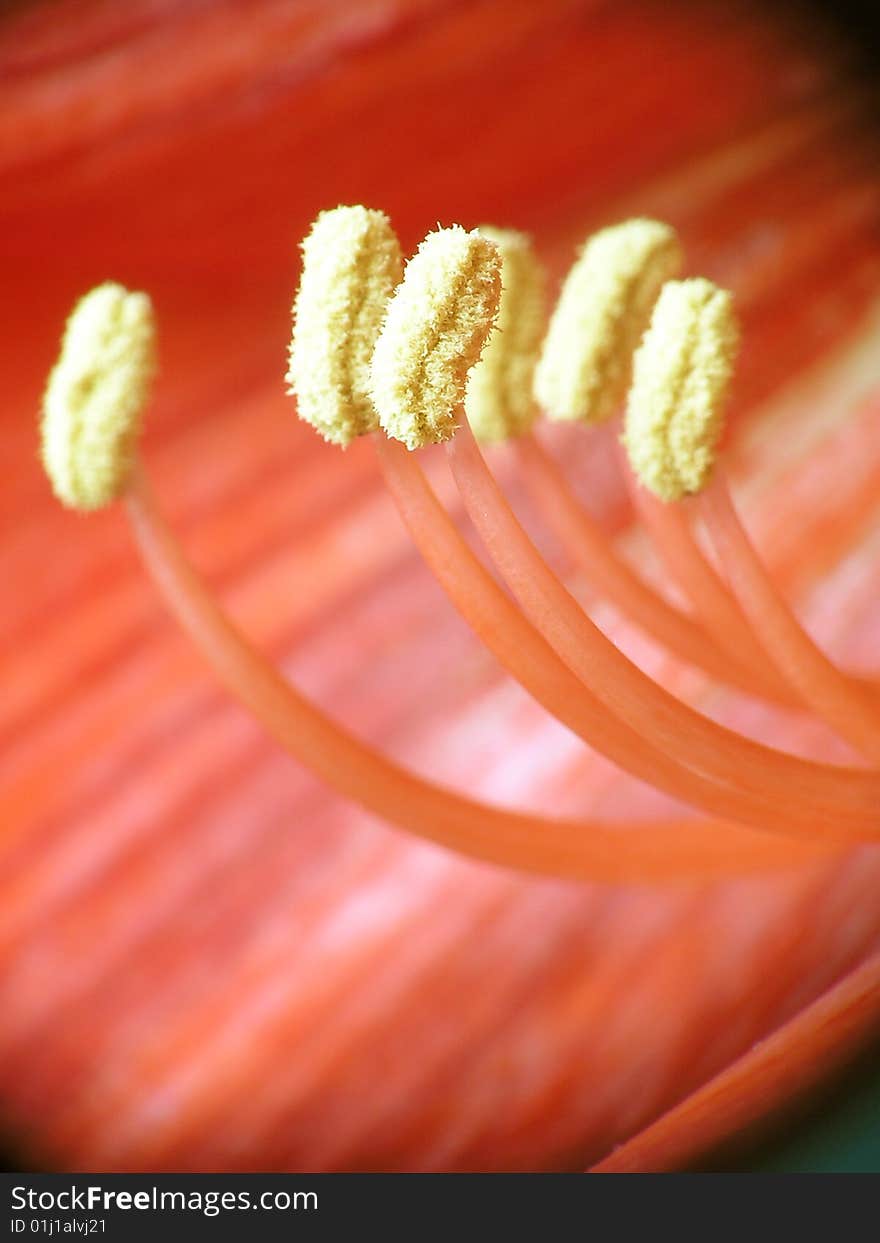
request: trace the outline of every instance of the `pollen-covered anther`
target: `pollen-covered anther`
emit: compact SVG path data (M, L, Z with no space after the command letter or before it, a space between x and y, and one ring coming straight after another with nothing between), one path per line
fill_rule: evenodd
M501 293L501 256L495 243L480 233L455 226L429 233L405 268L404 278L392 298L372 361L372 396L384 431L412 449L449 440L454 434L470 368L477 362L496 319Z
M611 417L622 402L630 381L633 357L663 283L678 272L682 258L680 245L672 227L650 219L634 219L604 229L589 238L566 278L549 327L535 375L534 396L551 418L597 424Z
M464 408L473 431L481 443L499 442L526 433L533 424L537 410L532 394L533 376L546 324L545 287L544 271L527 234L482 225L478 231L497 245L502 260L502 289L496 331L491 333L479 362L469 371Z
M628 401L624 440L633 469L643 485L664 501L673 501L702 489L711 474L740 335L729 294L704 278L668 282L663 288L649 328L635 357L633 381Z
M370 363L389 299L402 274L403 263L399 243L388 218L382 212L359 206L343 206L320 213L303 245L303 270L294 308L294 322L287 377L290 392L296 396L299 416L329 441L343 446L378 427L378 418L369 394Z
M129 478L141 422L155 368L155 326L151 299L144 293L131 293L119 284L109 282L92 289L74 308L64 332L59 359L50 375L43 400L42 459L55 494L66 506L85 511L98 509L112 502L124 491Z

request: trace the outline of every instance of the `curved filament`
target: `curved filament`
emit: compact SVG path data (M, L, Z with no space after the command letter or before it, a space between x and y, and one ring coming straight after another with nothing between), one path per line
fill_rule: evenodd
M829 660L804 630L788 605L777 591L741 523L722 475L718 472L710 486L700 499L700 511L740 605L753 625L754 632L770 657L809 707L874 764L880 764L880 711L858 684L853 682Z
M561 470L534 436L526 436L511 442L510 447L525 485L560 542L585 575L589 584L624 615L681 660L699 668L712 677L750 694L779 701L789 706L796 701L787 688L768 683L744 661L734 658L717 646L710 634L643 581L619 555L610 539L574 496Z
M390 761L338 725L286 683L274 666L257 652L224 613L197 575L156 507L143 472L137 470L126 503L131 526L146 567L171 610L224 683L285 749L333 788L395 825L429 840L483 860L535 872L581 880L642 881L725 874L806 861L818 853L798 844L718 824L687 820L629 825L623 831L589 821L566 821L516 813L479 803L423 780Z
M485 463L467 426L463 426L447 449L464 505L498 569L532 621L565 662L611 710L659 748L674 757L686 756L689 764L703 774L754 795L775 800L777 808L802 808L830 824L851 827L873 841L880 830L880 776L863 770L813 762L752 741L702 716L661 688L633 664L600 632L543 560L516 519Z

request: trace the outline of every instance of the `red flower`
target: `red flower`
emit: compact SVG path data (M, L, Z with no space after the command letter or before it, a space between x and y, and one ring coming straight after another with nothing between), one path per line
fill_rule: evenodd
M187 546L237 619L305 690L372 743L441 781L511 806L626 818L664 810L663 800L594 757L504 678L450 611L414 553L363 444L340 455L293 421L281 381L298 240L318 208L363 200L391 213L408 249L436 219L525 227L558 273L589 229L634 211L670 219L685 240L689 266L734 288L746 328L731 461L760 550L817 635L850 664L871 660L877 623L869 526L880 470L871 351L878 269L876 164L862 98L825 33L745 3L704 4L406 0L334 4L82 2L21 7L0 27L0 212L8 304L2 554L10 590L3 623L0 1097L12 1133L36 1162L76 1169L580 1169L661 1115L869 957L880 935L876 850L849 850L780 872L669 887L590 886L530 877L471 862L399 834L323 790L220 693L164 615L138 567L119 513L78 521L54 506L35 462L34 412L66 308L80 291L110 276L153 293L160 317L162 372L144 450ZM849 756L817 723L714 690L595 599L590 608L606 630L667 686L744 731L827 760ZM556 433L572 481L609 528L622 529L631 515L603 437ZM809 1048L805 1079L844 1048L844 1036ZM870 967L860 986L852 1039L877 1001ZM701 1143L718 1136L698 1107L684 1121ZM498 466L517 497L516 473Z

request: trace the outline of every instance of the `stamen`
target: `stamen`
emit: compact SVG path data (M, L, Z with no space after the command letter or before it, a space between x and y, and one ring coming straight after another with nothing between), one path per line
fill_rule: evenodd
M59 359L50 375L43 400L42 459L56 496L65 506L84 511L100 509L118 497L125 488L131 469L134 449L155 366L155 332L152 305L146 293L131 293L119 284L105 283L85 295L70 314L64 334Z
M552 463L533 441L515 446L528 488L536 495L549 523L589 575L591 581L648 632L667 644L676 654L735 685L788 705L800 703L755 639L741 613L722 588L713 592L712 571L697 575L698 565L690 558L688 596L696 590L701 600L700 615L707 629L705 635L630 572L609 541L574 500ZM556 313L542 362L542 379L548 394L568 376L577 361L577 318L598 324L588 342L610 338L614 344L604 352L616 358L617 378L629 376L638 339L635 329L639 317L625 314L626 300L607 297L615 282L606 274L606 299L598 299L587 281L579 281L577 264ZM647 325L652 300L657 297L664 262L669 273L681 258L672 231L651 222L635 221L598 234L586 249L599 251L592 267L601 268L601 254L633 244L628 256L632 271L638 273L636 244L659 230L660 259L652 258L650 247L644 250L646 291L640 304L644 310L639 329ZM673 517L662 514L650 495L639 489L634 498L678 577L682 571L681 530L670 530ZM565 324L571 325L572 349L561 349ZM608 412L622 399L623 391L615 388L615 400ZM613 276L615 266L609 256L608 269ZM592 363L587 374L598 375Z
M539 581L519 594L529 617L586 685L591 685L592 663L600 661L599 697L619 720L605 719L608 730L624 722L654 748L704 775L721 786L745 821L751 824L757 808L774 813L774 825L813 836L817 809L823 809L827 821L819 833L877 833L872 797L879 791L857 771L812 764L754 743L709 721L669 696L627 660L597 631L526 542L485 469L468 428L458 440L468 446L466 460L472 465L457 474L467 508L500 567L517 593L520 580L533 573ZM438 402L456 400L464 386L470 345L485 338L487 313L498 309L498 250L487 240L459 229L432 235L422 244L392 302L373 361L373 393L383 421L395 424L400 438L412 448L437 437L424 435L425 411L430 411L435 428L442 422L445 436L456 426L455 409L440 419ZM505 551L492 539L494 523L504 524L510 515L516 551L505 564ZM792 800L790 790L796 776L810 799ZM463 456L453 445L452 462L459 465ZM775 809L784 791L787 799L781 812ZM487 273L485 259L491 254L493 263ZM403 375L392 372L399 362Z
M142 466L135 463L126 474L127 512L144 561L162 595L221 678L282 745L332 787L405 830L470 855L503 865L556 876L623 882L723 875L807 861L823 854L815 846L775 840L762 833L686 820L636 823L621 828L592 821L562 820L509 812L455 794L407 772L349 734L293 690L226 617L189 564L156 506ZM124 350L118 355L119 377L105 354L98 372L105 394L117 392L131 365L130 353ZM56 444L58 452L81 455L78 463L88 476L88 451L76 443ZM58 421L56 435L75 438L82 426L76 417ZM126 464L131 465L141 406L134 424L129 419ZM142 295L143 302L133 304L139 316L148 314L149 300ZM93 425L86 423L88 445L95 443Z
M635 219L604 229L591 237L566 278L553 315L535 375L534 395L552 419L600 423L613 415L623 399L630 380L633 353L645 328L662 285L680 269L681 251L674 231L667 225L648 219Z
M512 448L527 487L558 537L588 576L591 585L618 606L624 614L685 661L750 692L788 704L800 704L757 645L727 654L701 628L640 580L621 559L609 539L578 504L555 465L533 437L521 436ZM528 393L540 331L541 306L536 289L543 281L538 263L522 235L482 230L498 242L503 258L503 288L498 333L492 335L482 358L470 373L465 409L478 441L506 440L530 428L536 411ZM554 332L568 324L575 339L578 331L571 322L577 305L593 326L593 336L579 338L578 348L594 351L588 373L598 382L596 354L598 341L613 338L618 377L630 374L639 316L633 306L634 287L626 288L627 264L633 269L639 244L643 246L642 301L648 308L652 280L655 297L663 268L648 243L656 239L669 270L678 263L678 248L671 230L654 222L632 221L605 231L591 241L592 263L606 274L605 299L571 277L564 304L558 312ZM560 380L558 368L569 369L577 350L570 350L557 360L552 340L545 351L544 381ZM754 670L742 657L759 657Z
M648 333L637 355L627 413L626 446L635 471L646 486L663 501L673 501L702 489L714 465L716 445L721 432L737 336L728 295L705 280L667 283L662 292ZM774 587L740 523L723 478L719 475L704 499L701 511L741 606L752 625L750 643L756 641L806 705L873 762L880 762L880 707L866 690L836 667L813 642ZM649 502L643 507L663 547L716 625L724 631L733 617L738 630L737 604L698 553L683 514Z
M516 519L486 465L466 425L447 449L464 505L492 560L530 619L562 659L607 707L657 748L723 784L767 804L769 830L794 811L805 815L801 831L814 834L816 815L821 808L829 823L876 838L880 829L880 777L862 770L812 762L755 742L706 718L669 694L634 665L599 631L543 560Z
M501 290L501 256L495 243L477 231L467 232L459 226L430 232L406 266L404 278L391 300L372 361L372 396L383 430L412 449L447 440L454 434L469 370L478 360L497 316Z
M669 281L662 289L649 328L635 357L625 425L625 442L634 471L644 486L665 502L699 491L707 481L713 465L739 336L729 293L702 278L683 281Z
M677 796L688 799L714 814L730 815L752 825L763 825L768 808L761 801L759 806L736 790L729 792L691 772L684 772L678 761L662 754L615 718L567 673L532 630L530 642L524 637L531 629L509 606L476 562L467 570L470 555L459 541L451 540L451 557L457 568L456 583L469 579L471 594L459 592L455 599L467 619L481 632L481 613L495 617L487 641L498 657L548 709L598 749L628 770ZM399 460L387 451L380 454L398 500L404 487ZM539 665L535 676L529 673L525 653L533 649ZM557 693L560 672L569 685L565 696ZM795 831L801 829L802 819L794 822ZM453 322L464 317L452 314Z
M492 479L466 424L448 451L469 514L497 566L522 604L524 616L471 553L412 460L395 445L374 437L392 491L429 564L455 603L500 660L551 713L627 771L711 813L748 826L689 820L615 826L512 813L453 793L409 773L353 737L295 691L229 621L197 577L156 508L142 470L133 471L127 508L144 560L165 598L225 683L289 751L334 788L402 828L480 858L553 875L614 880L704 875L810 858L818 845L880 837L880 777L854 769L819 764L764 747L710 721L670 696L634 666L596 629L530 544ZM300 400L327 437L341 444L375 426L377 412L386 430L412 448L453 436L470 368L479 357L498 311L502 255L490 238L457 227L428 235L409 264L379 331L379 316L390 285L396 244L385 217L350 207L320 217L309 241L325 239L306 255L291 356L291 377ZM64 452L74 453L81 424L68 418ZM774 841L751 828L803 837L808 845ZM696 326L691 356L705 367L705 340ZM712 401L682 385L693 407ZM367 390L365 357L376 341ZM129 424L128 463L139 420ZM628 369L621 353L608 375ZM319 288L322 270L336 289ZM100 372L105 382L113 379L112 366ZM323 392L327 410L313 408Z
M546 323L544 271L526 234L481 225L479 232L497 245L502 261L502 289L496 331L491 333L480 360L472 368L468 376L465 403L467 417L478 440L484 443L498 442L522 435L531 427L537 412L531 393L534 372Z
M294 307L294 324L287 377L290 392L296 396L299 416L329 441L343 446L378 427L378 418L370 397L370 364L389 298L402 275L402 258L399 243L386 215L358 205L321 212L302 245L303 271Z
M249 708L271 736L327 784L403 830L471 856L506 866L575 879L615 882L713 876L805 862L819 857L817 848L727 826L689 820L627 824L624 829L591 821L562 820L506 811L461 796L422 779L390 761L339 726L295 690L232 624L193 570L156 507L144 476L137 475L127 502L132 528L146 566L167 604L230 691Z

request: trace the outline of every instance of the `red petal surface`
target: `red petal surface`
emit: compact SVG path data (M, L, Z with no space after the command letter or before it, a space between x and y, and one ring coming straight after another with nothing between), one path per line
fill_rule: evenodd
M323 3L82 0L14 9L0 28L0 241L12 315L0 340L6 386L0 555L9 592L0 625L0 825L0 1100L10 1131L35 1161L73 1169L579 1169L652 1120L808 1003L880 944L877 852L864 850L797 873L651 891L554 884L475 865L402 837L334 798L277 751L217 689L163 614L139 571L119 512L79 521L54 507L35 462L34 411L67 306L84 287L110 276L154 291L161 320L163 369L145 451L184 540L237 618L304 688L349 726L434 777L511 805L619 816L665 805L594 758L505 681L449 610L411 550L364 445L340 455L297 426L280 386L298 239L320 207L361 200L391 211L408 246L434 222L493 220L531 229L556 271L588 228L630 211L661 213L682 228L692 263L739 294L747 330L732 456L752 532L820 638L853 660L873 658L879 617L869 570L879 551L870 527L880 470L872 316L878 273L876 158L862 100L829 41L744 3L707 4L406 0ZM755 735L826 757L847 755L816 726L719 694L648 646L598 602L596 617L666 683ZM606 445L566 430L555 437L588 504L618 528L628 515Z

